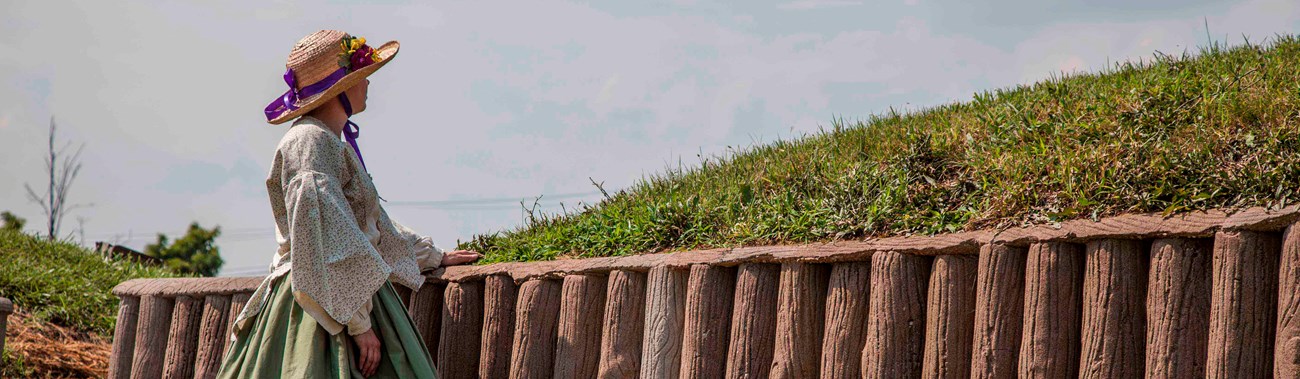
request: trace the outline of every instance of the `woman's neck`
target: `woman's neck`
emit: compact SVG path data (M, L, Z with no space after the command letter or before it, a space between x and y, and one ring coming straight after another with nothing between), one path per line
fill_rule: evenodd
M346 123L349 118L337 101L331 101L307 113L306 116L312 117L321 121L337 136L341 136Z

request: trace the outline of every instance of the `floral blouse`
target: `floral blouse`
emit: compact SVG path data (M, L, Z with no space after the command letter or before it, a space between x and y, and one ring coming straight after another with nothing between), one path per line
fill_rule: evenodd
M246 319L258 314L267 299L273 279L289 273L295 301L330 334L338 334L346 326L352 336L370 329L369 313L372 297L387 280L417 291L426 279L420 272L438 267L444 253L427 237L418 235L390 218L380 205L376 189L352 149L319 120L303 116L294 123L280 142L266 183L277 231L278 250L271 265L271 273L258 287L237 319L236 328L242 328Z

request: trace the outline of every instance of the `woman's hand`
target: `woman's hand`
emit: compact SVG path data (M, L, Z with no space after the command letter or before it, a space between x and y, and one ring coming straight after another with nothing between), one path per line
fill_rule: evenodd
M468 250L454 250L456 251L445 252L442 258L441 266L448 266L459 265L475 261L482 257L480 253Z
M358 348L359 353L357 359L358 367L365 377L373 376L378 367L380 356L380 350L381 344L375 333L373 328L352 337Z

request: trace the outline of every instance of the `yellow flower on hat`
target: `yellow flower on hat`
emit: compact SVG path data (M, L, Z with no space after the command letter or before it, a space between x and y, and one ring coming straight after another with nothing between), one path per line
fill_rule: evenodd
M362 37L356 37L349 35L345 35L340 41L340 45L341 51L338 56L338 63L339 67L349 71L359 69L373 63L381 61L378 51L366 45L366 40Z

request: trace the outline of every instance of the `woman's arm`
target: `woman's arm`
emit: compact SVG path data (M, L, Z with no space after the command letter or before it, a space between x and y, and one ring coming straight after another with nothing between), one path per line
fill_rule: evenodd
M344 194L343 187L352 177L346 163L347 152L340 141L326 130L308 125L301 125L290 130L277 152L276 179L280 180L280 199L272 198L274 207L283 207L277 214L282 215L289 243L288 254L295 300L314 319L333 335L356 323L352 321L359 313L368 316L368 312L362 312L392 271L358 224L348 197Z
M478 252L464 250L444 251L436 246L430 237L420 235L409 228L392 219L384 212L384 219L389 220L402 239L409 241L412 247L412 253L421 271L429 271L440 267L464 264L472 262L482 257Z

